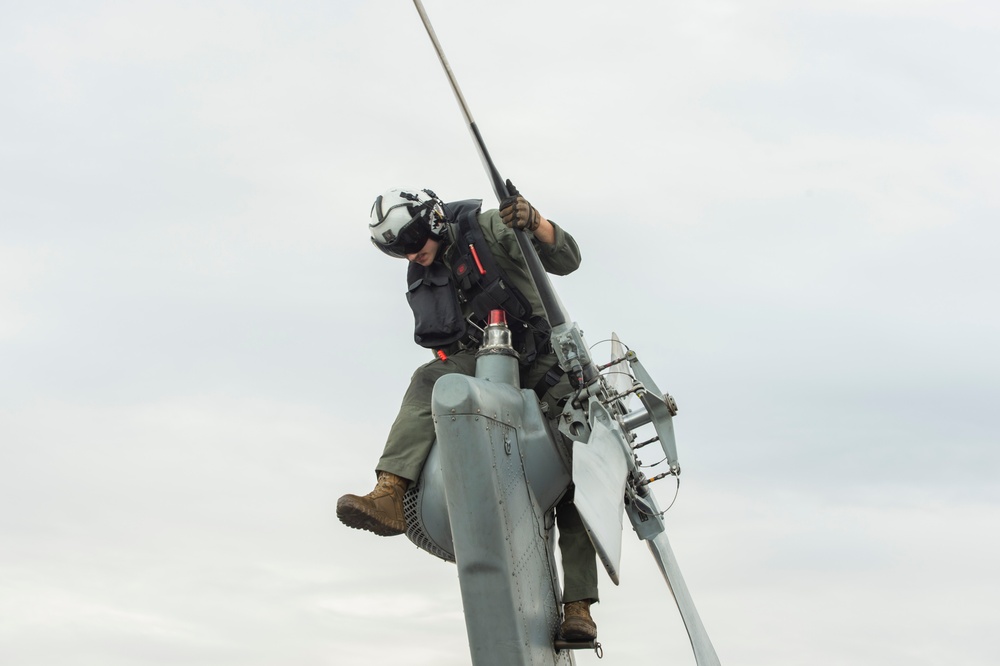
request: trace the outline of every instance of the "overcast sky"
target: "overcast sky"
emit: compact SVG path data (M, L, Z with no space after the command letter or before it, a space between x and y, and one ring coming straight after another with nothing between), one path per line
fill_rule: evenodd
M366 224L373 198L392 186L430 187L445 199L494 198L447 82L410 1L268 2L62 2L0 3L0 662L20 666L469 664L456 568L396 539L345 529L334 515L338 495L370 491L375 463L411 371L429 355L414 345L403 293L405 268L370 248ZM679 498L667 516L668 534L722 663L761 666L812 664L995 664L999 661L1000 387L1000 228L1000 10L995 3L904 0L718 2L503 2L426 0L426 7L496 163L533 204L576 236L585 257L581 270L554 283L592 344L616 331L681 407L675 423L684 475ZM628 530L618 589L604 577L596 618L607 664L694 663L678 612L650 556ZM666 481L654 487L665 506L674 493Z

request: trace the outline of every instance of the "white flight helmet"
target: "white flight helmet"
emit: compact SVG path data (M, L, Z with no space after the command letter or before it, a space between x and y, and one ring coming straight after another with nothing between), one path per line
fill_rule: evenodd
M392 189L377 198L371 210L370 231L373 244L388 255L399 258L405 258L407 254L419 252L430 237L439 238L444 234L445 225L443 205L440 199L429 189Z

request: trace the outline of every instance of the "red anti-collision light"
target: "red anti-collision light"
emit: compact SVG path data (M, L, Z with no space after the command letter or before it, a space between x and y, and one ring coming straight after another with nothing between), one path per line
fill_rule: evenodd
M491 325L502 325L506 326L506 314L504 310L500 309L493 309L490 313L488 324Z

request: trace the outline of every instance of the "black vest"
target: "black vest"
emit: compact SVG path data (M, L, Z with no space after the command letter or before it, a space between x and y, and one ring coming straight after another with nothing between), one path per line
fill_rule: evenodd
M475 340L479 331L469 326L462 314L463 304L467 304L472 322L482 328L492 309L502 309L507 313L514 337L515 347L521 348L520 339L534 337L520 334L533 319L530 304L520 291L511 285L495 259L478 221L481 205L481 200L467 200L444 204L445 218L451 221L452 242L455 246L455 255L451 269L447 268L439 257L428 267L410 262L407 276L407 299L413 313L415 324L414 339L420 346L437 350L461 341Z

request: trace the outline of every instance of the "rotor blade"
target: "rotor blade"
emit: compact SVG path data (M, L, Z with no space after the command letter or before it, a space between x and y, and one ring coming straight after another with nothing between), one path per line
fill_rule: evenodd
M624 395L623 404L627 410L632 395L631 390L635 381L625 358L624 347L616 333L612 332L611 343L611 361L622 359L607 369L607 378L611 388L619 395Z
M646 541L675 599L691 642L695 657L698 666L720 666L720 662L699 615L685 583L678 564L671 548L665 531Z
M504 182L492 160L486 148L485 143L474 120L470 109L462 93L452 69L446 57L421 0L414 0L414 4L444 70L462 113L471 132L483 163L489 177L498 201L502 201L509 193Z
M624 511L624 491L628 474L627 443L604 406L592 399L590 406L591 414L591 434L586 442L577 441L573 443L573 482L576 488L574 502L594 546L612 581L618 586L622 543L622 519Z
M439 58L471 133L498 200L501 203L509 194L506 185L488 152L482 136L467 104L421 1L413 0L416 9ZM537 289L547 321L553 329L570 322L570 317L555 292L538 255L528 236L523 230L517 229L514 234L517 243L522 253L530 275ZM595 369L592 374L597 374Z

